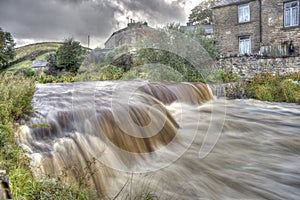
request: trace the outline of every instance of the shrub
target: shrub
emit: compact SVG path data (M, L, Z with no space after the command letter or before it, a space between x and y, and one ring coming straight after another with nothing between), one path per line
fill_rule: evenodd
M219 73L220 77L224 83L235 82L241 82L241 78L237 75L235 74L231 74L227 73L222 70L219 70Z
M295 73L286 75L278 75L280 74L273 75L269 73L262 73L252 79L250 83L245 86L247 93L248 98L254 98L265 101L285 102L294 103L300 103L300 85L295 82L299 80L299 73Z
M107 65L109 66L106 66L100 69L99 74L100 72L100 79L103 80L117 80L121 78L124 72L124 70L122 68L111 65Z
M7 73L0 76L0 124L4 125L14 121L18 119L24 111L31 109L31 100L33 95L35 91L34 81L31 79L27 79L20 75L14 75L11 73Z

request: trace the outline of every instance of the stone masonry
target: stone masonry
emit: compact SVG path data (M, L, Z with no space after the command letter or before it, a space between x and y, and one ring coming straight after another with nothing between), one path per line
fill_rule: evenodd
M257 55L253 55L251 56L227 57L221 57L216 61L216 65L222 70L227 73L237 75L243 79L243 80L247 81L253 77L261 73L265 73L265 72L273 74L279 73L280 74L287 74L295 72L300 72L300 57L296 57L274 58L269 58L261 57Z
M259 6L258 1L247 1L250 5L250 22L242 23L238 23L238 7L239 3L234 3L236 4L226 6L218 7L214 8L214 34L217 39L217 44L221 53L232 54L239 54L239 37L244 36L251 36L251 52L258 52L260 47L259 38ZM243 4L246 2L242 0Z
M269 46L269 45L286 43L292 40L296 50L295 52L299 54L300 52L300 26L285 28L283 24L284 20L284 6L283 2L289 2L292 0L262 0L262 37L263 45Z
M295 53L297 56L300 52L300 22L298 26L290 27L288 28L284 27L284 3L293 1L291 0L223 0L213 9L214 21L214 34L217 39L217 44L221 54L234 55L239 55L239 37L244 36L251 36L251 54L258 54L262 46L274 46L289 45L290 41L292 41L295 48ZM250 10L250 21L245 23L238 23L238 6L244 4L249 4ZM300 0L295 0L292 2L298 2L298 10L300 6ZM261 4L261 11L260 8L260 2Z

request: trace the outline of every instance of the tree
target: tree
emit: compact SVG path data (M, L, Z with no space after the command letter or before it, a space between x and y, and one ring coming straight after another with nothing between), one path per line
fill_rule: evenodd
M212 9L216 4L217 3L221 1L219 0L205 0L191 10L192 12L189 16L189 23L194 24L212 24L213 20L213 16Z
M1 27L0 30L0 70L5 69L8 65L9 61L13 59L15 55L14 48L15 44L12 36L11 33L3 31Z
M191 38L192 38L200 44L207 52L211 57L212 58L216 58L216 57L218 54L218 50L216 44L216 39L213 37L207 37L205 31L206 30L202 27L200 26L195 29L187 32L186 34Z
M68 71L74 72L76 73L84 59L84 56L86 52L81 46L79 42L73 40L73 38L72 38L65 40L65 41L62 46L60 46L56 53L56 63L58 68L67 70Z
M184 29L181 27L180 23L170 22L172 23L168 23L164 28L165 31L171 30L176 31L183 33L184 33Z

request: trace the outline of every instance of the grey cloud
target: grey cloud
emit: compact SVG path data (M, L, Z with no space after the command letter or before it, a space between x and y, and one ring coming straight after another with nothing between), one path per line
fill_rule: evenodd
M45 1L37 0L0 0L0 27L12 33L15 38L21 39L46 40L62 40L69 37L73 37L86 45L87 34L91 37L103 42L109 37L111 33L117 29L118 23L116 16L124 16L131 11L134 16L143 16L144 20L148 20L157 24L164 24L170 21L177 21L185 18L184 9L179 5L187 0L179 0L168 3L164 0L76 0L49 0ZM97 43L97 46L102 45Z
M85 42L88 34L95 37L101 37L103 38L108 37L112 29L116 26L117 22L114 17L115 12L117 12L117 9L108 4L88 2L87 1L79 6L69 4L65 4L55 0L42 1L38 0L7 0L5 3L1 0L0 7L0 26L13 33L14 37L22 39L51 40L63 40L64 38L73 37L78 40Z
M118 4L123 6L122 7L126 10L128 10L139 13L143 13L144 17L146 14L146 17L159 23L162 23L168 21L173 21L184 20L186 16L185 17L185 12L183 8L179 4L186 1L184 0L180 0L174 1L171 3L169 3L164 0L117 0Z

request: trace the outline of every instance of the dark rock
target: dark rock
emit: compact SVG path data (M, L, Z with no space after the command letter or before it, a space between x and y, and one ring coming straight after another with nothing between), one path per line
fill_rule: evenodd
M2 170L0 170L0 199L3 200L12 199L12 197L9 184L8 178L6 174L6 171Z

